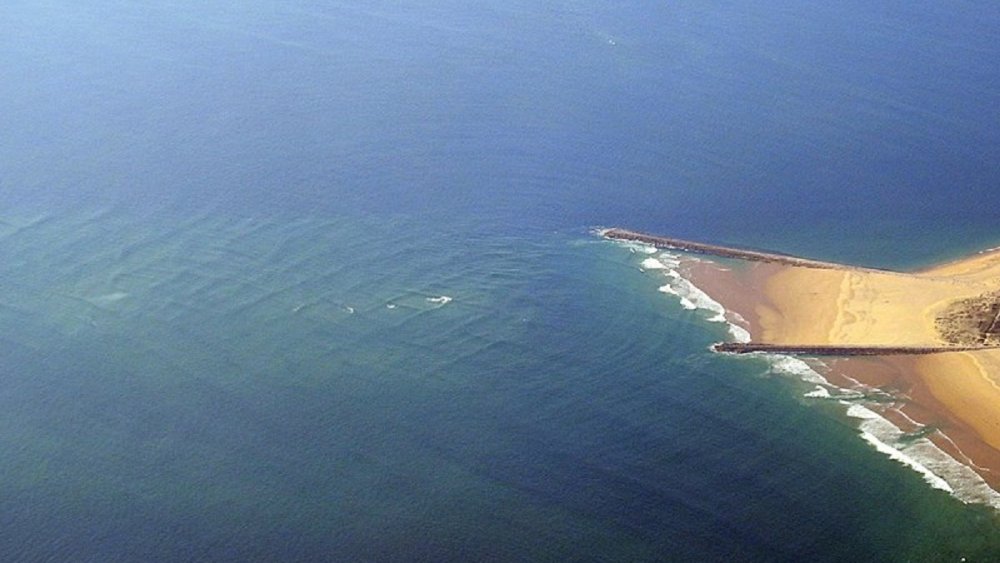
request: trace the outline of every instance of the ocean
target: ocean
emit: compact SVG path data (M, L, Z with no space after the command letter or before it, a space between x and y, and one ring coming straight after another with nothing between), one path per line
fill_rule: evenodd
M652 5L583 0L554 2L373 1L131 2L12 2L0 11L0 369L0 559L14 561L621 560L988 560L1000 552L1000 519L990 507L962 503L865 442L840 404L804 396L813 386L758 360L715 355L708 346L727 337L726 327L660 291L662 274L640 270L644 254L594 236L595 227L616 226L879 267L913 268L1000 244L1000 6L985 2L677 2Z

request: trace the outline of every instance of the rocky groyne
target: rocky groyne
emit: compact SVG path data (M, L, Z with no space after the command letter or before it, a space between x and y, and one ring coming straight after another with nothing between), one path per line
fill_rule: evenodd
M918 347L868 346L818 345L790 345L778 344L725 342L713 345L713 349L718 352L740 354L759 352L794 355L819 356L876 356L899 355L921 355L951 352L963 352L996 349L996 346L940 346Z
M610 228L600 231L600 235L608 239L643 243L659 248L672 249L701 254L751 261L778 264L805 268L862 271L887 273L891 271L850 266L841 264L804 258L778 253L729 247L660 236L618 228Z

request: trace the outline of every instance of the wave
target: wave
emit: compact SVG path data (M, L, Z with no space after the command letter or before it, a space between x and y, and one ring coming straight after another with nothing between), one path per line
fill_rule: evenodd
M662 270L667 269L666 265L658 259L650 257L643 260L641 264L641 267L647 270Z
M799 358L787 355L761 353L760 355L768 359L774 372L790 375L796 377L802 381L816 385L831 386L828 380L806 362Z
M846 408L846 415L860 421L858 427L860 437L881 453L919 473L931 487L948 492L963 502L986 504L1000 511L1000 494L989 486L982 477L967 465L957 460L938 447L928 438L922 436L915 438L907 434L886 418L859 402L874 395L880 396L884 394L857 384L863 389L844 389L833 385L814 368L800 359L785 355L760 353L754 355L766 358L770 363L772 371L793 376L802 381L816 385L814 390L804 393L804 397L812 399L833 399Z
M677 297L681 306L688 310L702 310L711 314L707 321L727 324L730 334L738 342L750 342L750 332L728 319L726 310L721 303L714 300L710 296L681 274L677 268L681 266L681 256L665 252L654 258L647 258L641 263L646 270L662 271L668 282L657 289L661 292L672 295Z
M651 245L630 241L614 241L614 244L627 249L632 253L648 256L640 263L640 271L662 272L668 282L658 288L660 292L676 296L681 306L689 311L702 310L712 314L707 321L727 324L732 338L739 342L749 342L751 338L749 331L728 319L726 308L682 275L678 269L683 261L681 255L669 252L663 252ZM656 257L650 256L659 253ZM737 314L734 318L739 318Z
M805 393L803 396L809 398L828 399L832 397L830 391L825 387L821 385L817 385L813 391Z
M919 473L931 487L945 491L964 502L986 504L1000 511L1000 493L992 489L979 474L941 449L928 438L922 436L915 438L907 434L886 418L861 403L872 396L885 397L884 393L859 384L860 389L845 389L833 385L818 371L801 359L785 355L760 353L753 355L767 358L773 372L790 375L804 382L813 384L816 388L802 395L807 398L821 400L835 400L846 409L846 415L860 421L858 428L860 437L881 453L893 460Z
M927 438L906 439L906 434L885 418L863 405L851 404L847 410L847 415L861 420L860 427L862 437L880 452L920 473L926 482L933 487L946 491L964 502L986 504L1000 511L1000 493L992 489L979 474L944 451Z
M949 483L914 458L905 454L901 449L888 445L887 441L895 441L902 436L902 432L887 420L868 408L857 404L851 404L847 410L847 416L862 420L860 426L862 438L874 446L876 450L907 466L921 474L926 482L933 487L952 493L956 492Z
M905 433L892 422L860 402L874 395L885 396L875 390L861 389L843 389L833 385L814 368L800 359L785 355L760 353L753 355L766 358L770 364L772 372L790 375L815 386L814 390L804 393L805 398L835 400L846 409L846 416L859 420L858 428L860 437L882 454L899 463L917 472L931 487L945 491L964 502L986 504L1000 511L1000 493L992 489L979 474L941 449L925 436L915 438Z

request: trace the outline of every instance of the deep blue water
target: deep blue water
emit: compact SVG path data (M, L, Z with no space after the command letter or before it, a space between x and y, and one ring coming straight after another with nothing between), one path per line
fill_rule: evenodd
M990 3L676 2L657 6L593 1L538 2L172 2L153 5L96 0L9 3L0 12L0 491L0 558L7 560L723 560L985 560L1000 550L1000 521L986 508L962 505L869 447L837 406L803 399L800 383L768 374L768 365L708 354L724 328L666 298L627 250L592 237L593 226L614 225L885 267L913 267L1000 243L1000 8Z

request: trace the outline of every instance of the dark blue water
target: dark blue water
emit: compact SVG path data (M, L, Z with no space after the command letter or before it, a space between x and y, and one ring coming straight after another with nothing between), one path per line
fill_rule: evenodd
M994 4L745 2L623 6L612 2L368 2L131 3L14 2L0 11L0 482L0 555L7 560L568 560L988 559L1000 546L1000 525L990 509L962 504L869 447L836 405L803 399L800 383L771 375L767 364L714 356L705 350L724 330L657 293L658 280L638 272L636 256L589 234L596 225L616 225L886 267L917 266L1000 243L1000 10Z

